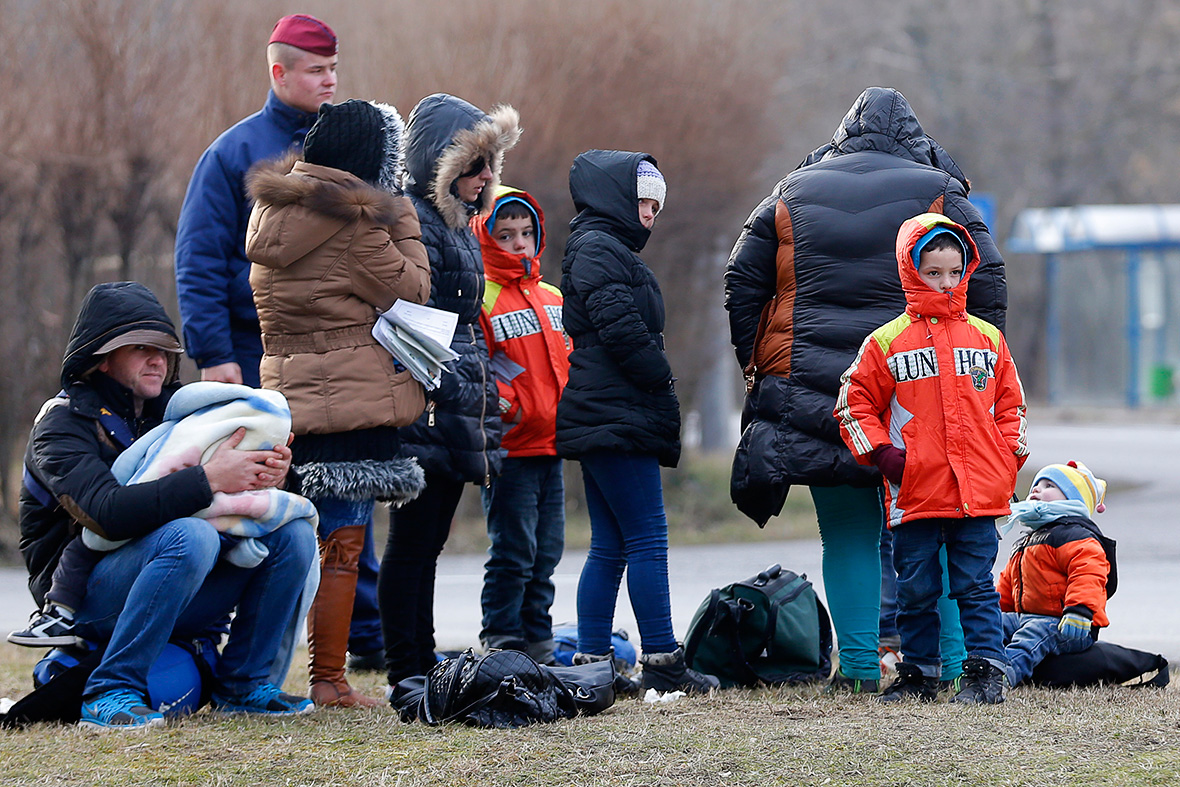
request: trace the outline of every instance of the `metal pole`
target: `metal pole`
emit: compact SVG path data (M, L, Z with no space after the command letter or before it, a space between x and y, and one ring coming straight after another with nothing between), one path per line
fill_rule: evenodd
M1139 309L1139 280L1140 258L1138 249L1130 248L1127 252L1126 272L1127 300L1126 329L1128 356L1126 390L1126 403L1129 408L1138 408L1140 404L1140 392L1139 388L1141 329Z
M1060 326L1060 307L1057 283L1059 262L1056 254L1045 254L1045 283L1048 296L1046 311L1047 390L1047 398L1050 405L1060 404L1061 389L1062 340Z

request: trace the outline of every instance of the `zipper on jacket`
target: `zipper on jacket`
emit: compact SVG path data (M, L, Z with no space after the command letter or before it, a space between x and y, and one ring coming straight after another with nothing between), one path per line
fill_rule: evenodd
M431 400L427 402L427 416L428 414L427 423L428 427L435 427L435 400Z
M486 426L487 398L487 361L481 358L481 376L482 386L480 430L483 441L482 453L485 469L484 488L490 487L491 479L487 445L488 441ZM474 324L469 324L469 328L473 347L476 339L474 328Z

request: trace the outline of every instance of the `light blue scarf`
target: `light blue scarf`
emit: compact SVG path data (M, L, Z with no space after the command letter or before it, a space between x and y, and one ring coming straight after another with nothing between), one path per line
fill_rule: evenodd
M1017 523L1026 526L1033 530L1066 516L1078 516L1090 519L1090 511L1086 504L1079 500L1042 501L1026 500L1011 504L1011 513L1006 523L1000 526L1001 536L1006 535Z

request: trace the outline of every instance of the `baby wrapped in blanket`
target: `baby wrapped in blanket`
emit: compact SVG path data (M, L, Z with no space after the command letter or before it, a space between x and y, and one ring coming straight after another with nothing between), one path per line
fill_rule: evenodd
M287 443L291 427L291 413L285 397L280 392L218 382L197 382L182 387L167 404L164 422L137 440L118 457L111 470L121 485L148 482L184 468L204 463L224 441L242 427L247 430L237 450L269 450ZM292 521L306 518L314 528L318 523L318 512L307 498L278 488L229 493L216 492L212 504L194 515L209 521L219 532L242 539L224 555L233 564L246 568L258 565L267 554L266 547L255 539ZM104 551L116 549L126 541L111 541L84 529L83 542L93 550Z

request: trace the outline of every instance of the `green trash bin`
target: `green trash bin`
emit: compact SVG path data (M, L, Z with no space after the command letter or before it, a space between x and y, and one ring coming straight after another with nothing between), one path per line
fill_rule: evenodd
M1157 400L1165 400L1171 398L1175 392L1174 368L1167 364L1153 364L1150 370L1149 389L1152 397Z

